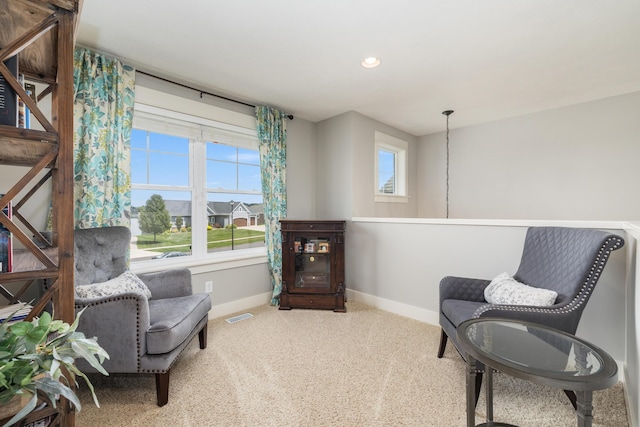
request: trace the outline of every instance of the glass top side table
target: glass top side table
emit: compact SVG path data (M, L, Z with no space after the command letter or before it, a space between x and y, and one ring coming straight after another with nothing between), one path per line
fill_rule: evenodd
M476 360L486 365L486 378L487 422L479 426L509 426L509 424L493 422L493 384L492 377L493 369L515 377L542 385L575 391L577 399L577 418L579 427L588 427L592 425L592 391L610 387L617 382L617 365L614 359L603 350L592 344L570 334L537 324L507 319L485 318L467 320L458 326L457 333L458 338L467 355L467 379L466 383L467 405L467 427L475 427L475 400Z

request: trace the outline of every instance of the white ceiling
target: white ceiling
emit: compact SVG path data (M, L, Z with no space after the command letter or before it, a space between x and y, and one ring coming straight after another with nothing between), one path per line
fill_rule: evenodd
M640 91L640 0L298 0L153 0L85 0L79 23L78 44L114 55L139 69L205 90L255 104L270 104L298 117L316 122L353 110L416 136L443 131L446 120L441 111L453 108L450 124L451 129L632 92ZM381 67L365 70L359 63L368 55L382 58Z

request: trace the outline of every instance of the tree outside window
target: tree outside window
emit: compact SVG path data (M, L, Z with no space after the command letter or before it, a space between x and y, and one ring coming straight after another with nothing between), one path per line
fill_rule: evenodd
M171 228L170 216L163 199L160 195L154 194L147 201L144 207L139 210L139 219L140 229L145 233L154 235L154 242L157 242L157 234L163 233Z

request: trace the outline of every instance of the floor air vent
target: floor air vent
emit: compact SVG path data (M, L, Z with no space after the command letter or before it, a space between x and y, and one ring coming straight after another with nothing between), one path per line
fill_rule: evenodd
M246 313L226 319L226 322L230 323L234 323L243 320L253 317L254 316L250 313Z

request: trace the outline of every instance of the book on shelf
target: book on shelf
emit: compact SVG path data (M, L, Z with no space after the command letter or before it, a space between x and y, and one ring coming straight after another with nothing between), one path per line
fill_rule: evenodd
M36 87L35 84L25 82L24 85L25 91L30 97L33 101L35 103L37 103L36 91ZM31 129L31 124L30 122L31 116L29 108L25 106L25 126L27 129Z
M18 105L18 128L28 128L27 123L27 118L29 114L28 109L22 99L19 96ZM19 73L18 81L23 88L24 86L24 75Z
M12 234L0 222L0 272L9 272L13 271L13 259L12 238ZM11 203L10 203L1 210L10 220L12 216L12 210ZM0 194L0 198L2 198L3 194Z
M24 303L18 303L5 306L0 306L0 322L5 322L8 318L11 322L23 320L31 313L32 306L28 304Z
M18 97L16 93L6 80L4 76L0 73L0 125L6 125L17 126L18 122ZM4 63L16 79L18 76L18 58L16 54L14 56L5 60Z
M5 230L0 230L0 272L8 272L12 271L12 238L11 233Z

